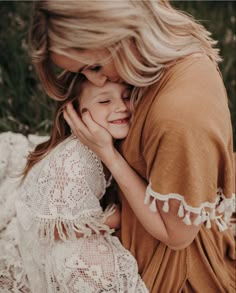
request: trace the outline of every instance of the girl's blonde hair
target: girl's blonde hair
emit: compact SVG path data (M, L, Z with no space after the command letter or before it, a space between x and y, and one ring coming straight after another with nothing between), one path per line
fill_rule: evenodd
M167 0L108 0L104 1L98 0L91 0L58 1L52 0L44 1L36 0L34 6L30 35L30 45L33 63L48 95L56 100L63 101L58 108L55 121L59 126L55 126L50 141L38 147L29 158L28 165L25 170L25 175L34 163L38 161L52 148L65 137L69 135L69 129L60 114L71 93L73 86L69 84L75 81L75 73L65 72L62 77L58 78L50 58L50 53L53 52L68 56L68 49L85 50L108 49L114 61L117 70L122 79L135 86L132 93L131 102L134 108L141 99L149 85L156 83L163 75L167 67L172 65L178 59L196 53L202 53L208 55L215 63L221 60L218 54L218 49L214 48L216 42L210 37L210 33L190 16L173 8ZM74 55L70 57L77 59Z
M82 90L82 84L86 78L77 74L72 74L67 72L63 72L63 74L57 79L63 84L68 83L69 85L67 92L65 96L64 100L58 101L57 107L55 113L54 119L53 126L49 140L40 144L36 146L35 150L30 153L27 159L27 162L22 174L23 176L22 181L26 177L31 168L38 162L42 159L57 145L65 139L71 135L71 130L69 126L65 120L63 116L63 110L68 103L71 102L75 109L79 109L79 98L81 94Z

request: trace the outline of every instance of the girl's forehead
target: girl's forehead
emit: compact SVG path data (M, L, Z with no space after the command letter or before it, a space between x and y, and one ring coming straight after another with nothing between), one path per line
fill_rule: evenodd
M83 82L81 89L81 98L95 99L96 98L100 96L103 96L114 95L114 93L119 94L121 95L123 92L129 89L128 85L124 84L114 83L107 81L104 85L103 87L99 87L86 80L86 81Z

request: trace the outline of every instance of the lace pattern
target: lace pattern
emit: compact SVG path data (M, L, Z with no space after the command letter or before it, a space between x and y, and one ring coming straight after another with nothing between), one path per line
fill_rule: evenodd
M124 250L119 241L116 237L101 237L97 235L94 235L87 240L83 239L77 243L72 242L65 247L64 243L59 243L50 250L48 260L46 266L49 266L49 272L54 272L50 279L54 281L49 283L54 291L56 287L61 289L59 292L79 292L83 293L102 292L120 292L124 293L135 292L148 292L137 273L135 259L130 257L130 254Z
M86 281L91 282L98 287L99 282L96 281L101 274L102 265L99 268L98 261L93 266L89 267L92 258L86 258L84 255L91 250L90 241L86 247L87 240L82 240L70 241L70 246L61 242L51 246L41 243L39 245L38 236L32 220L33 213L25 206L21 208L25 213L20 214L23 228L18 238L16 214L14 204L18 194L17 190L19 181L17 176L25 165L27 153L33 149L35 145L47 139L47 137L40 137L31 135L27 138L20 134L8 132L0 134L0 217L0 292L7 293L30 293L29 283L23 265L21 255L25 254L24 260L26 265L31 272L34 284L36 288L30 292L36 293L49 292L63 293L66 292L96 292L86 286ZM98 289L97 292L119 292L136 293L148 292L139 276L138 277L135 261L116 239L105 234L103 238L99 239L97 235L92 236L97 238L96 247L101 253L100 259L104 255L104 251L115 252L111 259L116 259L115 263L118 279L117 283L118 289L113 287L113 283L109 286L109 281L114 275L114 271L109 272L104 281L100 280L101 285L107 289ZM165 203L166 199L166 195L161 195L151 191L151 189L147 189L148 194L146 199L147 203L151 205L153 201L159 200L163 201L163 207L168 213L168 207ZM186 212L190 206L184 204L183 198L179 195L177 198L183 206L183 212ZM24 243L23 247L20 252L18 244L20 240ZM110 260L111 254L106 254L110 257L103 258L103 262ZM129 286L129 291L124 285L129 282L134 285ZM78 247L83 253L79 255L79 251L73 247ZM34 255L35 262L32 262L30 255ZM83 264L82 268L78 268L80 260ZM232 229L236 234L234 218L234 225ZM93 278L87 279L87 276L95 276L94 280ZM115 268L113 263L111 269ZM68 262L71 265L67 268ZM82 269L83 274L79 275ZM108 266L109 261L104 266Z
M58 146L50 153L46 159L41 161L34 167L26 178L20 191L22 199L16 202L16 207L19 212L18 217L25 230L29 229L33 219L38 222L37 229L41 239L53 241L55 227L59 233L60 238L64 240L68 239L76 239L76 232L82 233L86 236L90 236L93 230L97 233L101 230L112 232L108 227L103 224L106 219L112 212L112 209L103 213L100 205L99 200L105 192L107 183L104 176L101 162L97 158L88 148L83 145L76 139L70 137ZM23 214L21 210L25 211Z
M61 143L42 160L31 169L20 189L18 198L16 202L17 215L19 220L19 242L23 260L33 293L46 292L69 293L116 292L125 293L148 292L138 273L137 263L131 254L122 246L117 238L111 235L112 230L103 223L114 211L112 206L103 212L99 200L104 195L107 184L101 162L95 154L73 137L70 137ZM57 230L60 240L56 240L54 236L55 229ZM76 238L76 231L85 234L80 238Z
M36 142L45 140L45 137L40 137L32 136L27 139L24 135L8 132L7 132L0 134L0 200L0 270L0 292L5 293L30 293L29 285L23 266L18 244L16 214L14 204L17 194L17 190L19 182L19 175L25 164L28 153L34 146Z

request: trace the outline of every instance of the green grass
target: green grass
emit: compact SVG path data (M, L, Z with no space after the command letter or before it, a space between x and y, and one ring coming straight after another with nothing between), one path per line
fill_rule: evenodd
M55 102L48 98L45 94L36 76L29 57L27 44L28 38L29 18L32 2L10 2L0 2L0 16L1 14L0 25L1 28L0 33L0 102L1 106L0 111L0 132L9 131L20 132L26 135L30 133L47 134L52 124L51 118L53 117Z

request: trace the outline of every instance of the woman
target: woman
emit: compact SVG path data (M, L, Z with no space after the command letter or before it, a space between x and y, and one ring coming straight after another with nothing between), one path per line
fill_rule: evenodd
M232 132L226 94L217 65L220 60L218 50L214 48L215 43L204 28L189 17L171 7L168 1L100 1L63 2L51 1L36 2L31 33L31 43L33 62L48 94L55 99L62 100L67 85L60 83L54 72L53 64L70 72L72 79L75 72L79 72L96 85L101 86L108 80L115 82L125 82L135 86L131 96L134 113L134 117L130 131L120 150L124 159L112 145L112 140L108 133L93 121L88 111L84 113L81 121L70 104L64 111L64 116L74 133L100 157L110 170L119 185L119 193L122 205L120 237L123 245L137 258L140 273L150 292L201 292L207 290L211 292L231 292L235 291L234 252L234 242L232 234L227 228L227 222L233 210L235 188L232 143Z

